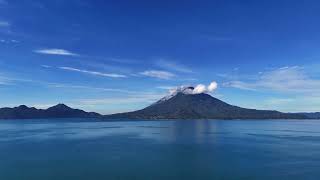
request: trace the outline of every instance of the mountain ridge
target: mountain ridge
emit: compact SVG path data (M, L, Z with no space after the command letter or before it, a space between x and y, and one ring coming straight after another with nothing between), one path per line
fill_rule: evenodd
M231 105L209 95L204 93L198 94L190 94L182 92L178 92L173 96L167 99L163 100L163 98L155 103L143 109L137 111L107 115L103 118L115 118L138 119L309 119L308 117L302 114L290 113L283 113L278 111L249 109Z
M25 105L21 105L17 107L9 108L10 107L0 108L0 119L30 119L51 118L98 118L102 116L98 113L92 112L88 112L78 109L74 109L64 104L57 104L57 105L50 107L46 109L38 109L34 107L29 107Z
M17 107L9 108L10 107L0 108L0 119L30 119L53 118L101 118L102 120L113 119L170 119L320 119L320 113L287 113L271 110L261 110L244 108L228 104L206 93L194 94L190 93L193 88L187 88L160 99L160 100L143 109L135 111L108 115L103 115L93 112L88 112L78 109L74 109L64 104L60 104L44 109L38 109L33 107L29 107L25 105L21 105Z

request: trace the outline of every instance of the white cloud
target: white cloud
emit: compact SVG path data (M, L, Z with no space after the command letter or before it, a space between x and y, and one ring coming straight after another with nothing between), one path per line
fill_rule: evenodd
M162 59L160 59L156 61L155 64L161 68L162 68L178 72L187 73L192 73L192 70L187 67L186 67L183 65L177 63Z
M120 58L116 58L110 57L108 58L101 58L103 59L107 59L105 60L112 61L117 63L132 64L138 63L140 62L134 59L130 59Z
M71 52L67 50L61 49L40 49L38 50L34 50L35 53L43 54L54 55L71 56L79 56L78 54Z
M207 88L206 86L202 84L198 84L194 89L192 93L193 94L209 93L212 92L217 89L218 85L216 81L212 81L208 86Z
M232 81L225 83L224 82L224 86L231 87L239 89L267 93L270 95L278 97L269 98L267 97L260 101L260 103L253 102L253 108L264 109L273 109L286 112L301 112L320 111L320 90L320 79L317 79L319 71L310 73L311 71L307 68L296 66L289 67L284 67L263 72L259 73L258 76L255 80L251 79Z
M80 90L78 89L88 90L99 91L114 92L121 93L132 94L136 94L139 92L133 91L131 91L123 89L108 88L98 87L89 86L77 85L65 84L55 83L51 83L47 85L49 86L48 87L58 88L75 89Z
M108 88L101 87L87 86L80 85L68 84L59 83L42 81L40 80L28 79L14 78L2 76L0 74L0 84L5 85L14 85L18 83L18 82L22 83L26 83L30 84L31 83L40 85L45 87L54 88L61 88L70 90L71 89L79 90L81 89L90 91L101 92L105 91L108 92L113 92L129 94L136 94L139 92L124 89Z
M104 73L95 71L91 71L80 69L75 68L71 67L58 67L61 69L69 71L79 72L93 75L106 77L115 78L124 78L127 76L120 74L108 73Z
M10 23L6 21L0 21L0 27L9 27L10 25Z
M320 97L318 96L309 96L305 95L303 96L293 96L289 98L273 98L267 99L263 101L258 105L260 109L275 109L284 112L319 112L320 110Z
M10 79L4 76L0 75L0 85L12 85L13 81Z
M150 70L142 72L140 74L145 76L157 78L162 79L170 79L176 76L175 75L175 74L165 71L153 70Z
M51 68L53 66L45 65L41 65L41 67L46 68Z
M273 105L273 106L286 104L294 102L295 99L289 98L270 98L272 99L267 99L266 102L268 104Z
M213 83L212 81L208 87L208 91L211 92L215 90L215 88L216 90L218 86L217 82L213 81Z
M169 90L169 96L171 97L178 93L191 94L192 94L210 93L217 89L218 86L217 82L213 81L208 85L208 87L202 84L199 84L195 86L193 90L189 88L193 86L183 86L177 87L170 89Z
M0 78L0 85L10 85L10 82L7 81Z
M231 82L227 82L223 83L223 86L227 87L231 87L240 89L245 90L256 91L257 89L256 90L256 85L254 84L248 83L241 81L229 81Z
M205 93L207 90L205 85L201 84L200 84L196 86L193 91L193 94L198 94Z
M11 40L1 39L0 38L0 42L3 43L9 44L12 43L20 43L20 41L12 39Z
M307 74L303 68L296 66L291 67L285 67L265 72L259 74L258 80L252 81L231 81L224 84L225 86L237 88L247 90L253 90L266 91L264 90L286 93L313 93L320 94L320 80L313 78Z

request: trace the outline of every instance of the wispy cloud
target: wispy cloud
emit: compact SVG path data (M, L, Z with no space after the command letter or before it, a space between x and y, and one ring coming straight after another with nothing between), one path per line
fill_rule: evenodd
M291 103L295 101L295 99L291 98L270 98L272 99L268 99L267 98L266 103L274 106L286 104Z
M7 44L16 43L20 43L20 41L13 39L8 40L4 39L0 39L0 42L3 43Z
M139 63L139 61L134 59L119 58L109 57L107 58L102 58L108 61L110 61L118 63L130 64L134 64Z
M140 61L136 59L127 58L115 57L105 57L97 56L85 55L81 55L81 57L85 58L89 58L93 60L98 61L103 63L104 62L110 63L110 62L122 64L135 64L140 63Z
M97 87L89 86L77 85L65 84L55 83L51 83L47 85L49 86L48 87L58 88L75 89L91 90L96 91L105 92L103 91L110 92L115 92L129 94L135 94L138 92L136 91L132 91L123 89L109 88Z
M0 86L3 85L1 86L6 85L11 85L13 84L8 81L9 80L2 79L0 76Z
M284 112L319 112L320 110L320 96L312 96L304 95L302 96L297 96L287 97L282 97L270 98L260 102L255 108L264 109L273 109L278 110Z
M306 72L304 68L296 66L290 67L284 67L269 71L260 73L259 74L257 79L252 81L231 81L223 84L225 86L232 87L247 90L268 91L272 91L286 93L307 93L320 94L320 79L313 78Z
M90 59L90 61L89 61L86 59L77 59L77 63L83 67L86 67L90 69L98 69L101 71L112 72L116 72L122 74L129 74L133 73L133 68L132 66L120 65L114 65L113 63L107 62L102 61L102 62Z
M10 25L10 23L6 21L1 21L0 19L0 27L9 27Z
M178 72L187 73L192 73L193 71L189 68L185 66L172 61L170 61L163 59L158 59L157 61L156 59L155 65L161 68L170 70Z
M165 71L153 70L149 70L147 71L141 72L140 74L145 76L161 79L170 79L176 76L174 75L176 74L174 74L170 72Z
M156 88L166 90L171 90L176 88L178 86L159 86Z
M223 86L228 87L236 88L244 90L256 91L257 89L257 85L254 83L249 83L241 81L229 81L231 82L227 82L223 83Z
M91 71L82 69L79 69L71 67L59 67L59 68L64 70L77 72L89 74L99 76L114 78L123 78L127 77L126 75L111 73L104 73L95 71Z
M12 79L5 77L7 76L3 76L1 73L0 75L0 85L3 85L1 86L6 85L12 85L13 84L13 80L10 80Z
M43 54L54 55L69 56L79 56L79 55L70 51L63 49L37 49L39 50L34 50L35 53Z
M53 66L45 65L41 65L41 67L46 68L51 68Z
M66 89L71 90L69 89L81 90L85 90L97 92L105 92L103 91L110 92L114 92L128 94L137 94L138 92L125 89L109 88L102 87L88 86L72 84L60 83L43 81L39 80L30 79L18 78L14 78L10 77L0 76L0 84L5 85L16 85L20 83L37 84L45 87L52 88L57 88Z
M139 93L128 95L124 97L112 97L108 98L90 99L83 99L79 101L81 104L90 105L98 105L115 104L119 104L138 103L153 103L155 102L164 96L166 95L162 93L141 92Z

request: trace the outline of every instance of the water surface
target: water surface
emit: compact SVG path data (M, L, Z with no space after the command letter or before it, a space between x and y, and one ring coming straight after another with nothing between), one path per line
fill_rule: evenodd
M67 120L20 120L0 121L0 180L19 180L23 179L38 180L68 180L72 179L81 180L103 179L110 180L129 180L185 179L226 179L230 180L237 179L266 179L315 180L320 178L320 121L314 120L235 120L141 121L102 122L97 120L87 119L71 119Z

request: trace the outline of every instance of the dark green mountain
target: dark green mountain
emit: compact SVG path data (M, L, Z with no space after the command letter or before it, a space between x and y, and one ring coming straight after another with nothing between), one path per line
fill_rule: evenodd
M58 104L58 105L51 107L47 109L37 109L33 107L28 107L24 105L22 105L18 107L10 108L0 108L0 119L29 119L50 118L96 118L101 117L101 115L97 113L91 112L86 112L82 110L77 109L73 109L63 104Z
M188 94L180 92L171 97L164 98L148 107L144 108L144 109L132 112L116 114L105 116L105 118L115 118L138 119L307 119L306 115L298 114L282 113L277 111L259 110L242 108L228 104L207 94Z

